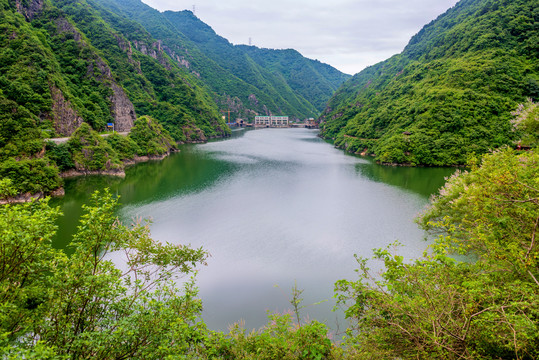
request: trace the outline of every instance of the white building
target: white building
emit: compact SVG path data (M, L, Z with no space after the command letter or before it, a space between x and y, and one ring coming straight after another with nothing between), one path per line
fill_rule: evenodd
M289 117L287 116L255 116L255 127L288 127L289 125Z

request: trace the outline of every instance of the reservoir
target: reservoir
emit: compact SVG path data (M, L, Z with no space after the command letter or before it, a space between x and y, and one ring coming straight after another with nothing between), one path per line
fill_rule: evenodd
M342 279L356 279L354 254L370 258L373 248L385 247L397 240L402 244L396 251L408 259L420 257L428 244L423 233L413 221L427 204L429 196L435 193L454 169L440 168L383 167L368 159L346 154L317 137L317 130L303 129L236 130L231 139L203 144L182 146L180 151L162 161L139 164L127 169L125 179L103 176L84 177L65 180L66 197L54 200L53 205L59 205L65 215L60 220L56 246L65 247L76 227L82 204L87 202L91 192L106 187L119 196L122 204L117 216L127 224L135 217L150 218L152 237L163 242L188 244L206 249L211 255L207 265L199 269L197 283L204 308L202 316L210 329L226 331L229 324L243 320L248 330L265 325L268 312L287 312L290 308L291 290L295 283L303 292L302 319L318 319L334 329L345 330L342 311L334 311L333 289L335 281ZM373 262L371 267L376 272L380 264Z

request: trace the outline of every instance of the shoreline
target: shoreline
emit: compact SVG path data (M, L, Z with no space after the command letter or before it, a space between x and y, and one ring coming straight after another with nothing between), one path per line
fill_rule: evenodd
M49 194L46 194L42 192L34 193L27 193L19 194L16 196L5 199L0 199L0 205L13 204L17 204L26 203L42 199L48 196L53 197L65 196L65 191L63 187L61 187L54 190Z
M72 169L59 173L60 178L70 178L84 176L100 175L103 176L113 176L125 178L125 167L136 165L136 164L151 161L160 161L168 157L172 153L180 152L180 149L172 149L161 155L152 155L136 156L131 159L127 159L123 160L123 167L119 169L101 170L82 170ZM62 186L46 194L43 192L18 194L18 195L4 199L0 199L0 205L26 203L42 199L46 197L60 197L65 195L65 190Z

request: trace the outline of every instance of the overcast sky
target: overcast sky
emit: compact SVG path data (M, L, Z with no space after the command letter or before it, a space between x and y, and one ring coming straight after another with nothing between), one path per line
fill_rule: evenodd
M234 44L248 44L251 37L252 45L265 48L283 49L292 48L297 50L304 56L327 63L346 73L354 74L401 51L412 36L418 32L423 26L456 4L456 0L262 0L141 0L159 11L172 10L192 10L195 5L195 15L215 30L219 34Z

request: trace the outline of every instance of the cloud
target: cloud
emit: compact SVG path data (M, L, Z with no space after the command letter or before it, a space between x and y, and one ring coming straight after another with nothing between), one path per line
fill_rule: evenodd
M149 5L159 10L192 10L195 4L195 14L219 34L235 44L247 44L251 38L255 46L281 49L292 48L297 50L305 56L328 63L342 71L352 74L402 51L408 40L426 24L455 4L458 0L331 0L274 0L270 1L250 0L193 0L189 1L153 0L143 0Z

